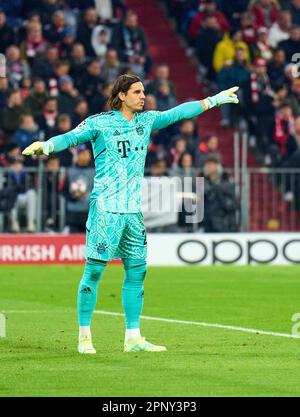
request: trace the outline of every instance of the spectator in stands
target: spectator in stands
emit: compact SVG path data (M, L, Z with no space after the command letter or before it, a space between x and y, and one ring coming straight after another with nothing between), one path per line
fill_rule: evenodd
M76 32L75 28L71 27L67 27L64 31L62 36L62 40L60 46L60 57L64 59L70 59L72 52L73 45L75 41L76 37Z
M287 10L289 10L291 14L293 24L296 25L300 26L300 0L290 0L288 5L287 6Z
M250 125L250 133L256 137L257 150L264 154L265 154L270 144L270 141L273 135L274 117L274 112L273 103L274 95L269 78L267 74L267 62L261 58L257 58L254 62L253 70L250 75L247 85L245 88L245 107L248 114Z
M91 114L95 114L100 112L103 111L107 111L111 109L108 105L107 101L111 94L113 83L104 83L97 94L94 96L89 104L90 112Z
M179 127L179 132L178 136L174 136L172 139L171 143L172 143L177 140L178 137L184 138L186 140L187 146L187 151L193 155L194 155L195 152L197 148L199 141L199 137L197 131L197 127L194 119L187 119L182 121Z
M150 176L157 177L166 176L168 175L167 170L167 165L166 160L161 158L162 159L159 159L155 160L151 166L150 172Z
M217 10L217 4L215 0L206 0L203 11L200 10L192 19L189 26L188 31L189 38L192 40L195 40L198 34L200 29L204 22L207 17L215 17L218 23L218 27L221 32L230 32L231 28L229 22L224 14L219 10Z
M233 184L229 179L227 175L223 173L223 169L217 157L212 155L207 158L204 165L205 191L204 201L205 207L204 230L208 233L224 233L237 232L238 230L236 219L238 209L238 205Z
M0 125L3 126L3 110L7 103L8 98L9 94L9 90L8 79L6 78L0 78Z
M78 100L79 93L74 87L72 78L68 75L63 75L59 80L59 86L60 88L58 98L58 109L59 113L63 113L72 115L75 105L77 98Z
M14 43L14 33L12 29L7 23L6 19L6 15L3 9L1 7L0 10L0 53L4 53L7 47L8 46Z
M13 90L9 95L7 103L7 106L3 108L2 115L2 124L4 129L8 135L12 135L18 127L19 119L22 113L26 113L26 109L22 101L21 95L19 90Z
M102 65L102 69L101 74L106 83L111 83L115 81L124 65L119 61L118 57L117 52L115 49L111 48L106 51L105 59Z
M300 49L300 26L293 26L291 30L290 31L290 38L279 43L278 46L279 47L284 50L286 54L286 58L288 62L292 62L292 59L295 54L299 53Z
M92 46L94 50L94 54L103 62L104 59L110 42L111 34L110 30L105 26L103 25L98 25L93 29L91 41L92 42Z
M70 131L72 127L72 122L70 116L67 114L62 114L58 116L57 124L57 128L54 129L53 132L51 136L55 136L58 135L63 134ZM75 148L69 148L57 154L60 161L60 165L63 167L71 167L73 164L75 152Z
M299 158L300 154L299 156L300 148L300 116L298 115L294 120L294 127L293 131L289 136L287 140L286 147L286 151L287 151L286 155L286 159L287 161L296 153L297 153ZM299 164L298 167L300 166Z
M45 52L45 56L35 60L32 66L32 76L36 78L40 78L43 79L47 84L49 79L53 76L54 72L54 66L55 66L57 62L59 57L58 48L54 45L48 45Z
M154 77L148 84L146 88L146 93L148 94L157 95L158 91L159 84L162 80L168 82L170 91L173 97L177 96L176 95L174 83L169 79L170 77L170 69L168 65L166 64L161 64L156 66Z
M82 77L85 71L87 60L84 47L83 44L79 43L75 43L72 48L72 50L70 60L70 74L73 78L75 82L75 86L78 87L77 83Z
M285 81L285 75L284 71L286 64L286 55L284 50L279 48L274 51L274 52L272 60L268 63L268 74L272 88L277 88L283 85Z
M223 38L216 46L213 57L213 64L214 70L218 73L223 67L226 61L230 60L234 60L235 54L237 49L243 49L245 53L245 59L248 64L250 61L250 53L248 45L242 40L242 33L239 29L235 31L231 32L231 36L227 33L224 34Z
M204 21L202 26L195 40L196 52L198 58L200 62L200 65L204 67L207 79L211 81L215 80L215 72L213 66L213 58L217 44L221 41L222 37L219 24L215 16L207 16Z
M22 114L20 117L19 127L16 131L12 139L13 142L20 146L21 150L23 150L33 142L39 137L39 129L37 125L34 120L33 116L30 114Z
M90 168L91 158L91 153L85 146L81 146L78 150L78 152L76 164L72 167L68 168L67 174L62 191L67 201L67 225L69 228L70 233L74 233L85 232L85 227L89 206L89 199L93 184L94 170Z
M294 132L294 119L290 102L285 102L287 103L283 103L276 113L275 118L274 143L278 146L282 159L286 158L288 154L287 149L287 145L288 139Z
M102 86L103 82L101 71L101 65L98 59L92 59L88 64L86 70L78 83L78 88L80 92L88 101L90 103L94 96L96 92L100 91Z
M59 45L62 41L66 30L64 13L62 11L58 10L52 15L51 22L51 24L46 25L44 30L45 36L48 42L55 44L59 46Z
M246 84L249 78L249 72L247 63L246 59L245 50L238 48L235 52L235 58L233 62L229 61L224 63L222 70L217 74L217 81L218 87L220 91L225 90L229 88L233 85L238 85L240 88L239 95L242 103L243 97L241 97ZM221 109L222 116L221 125L223 127L227 127L231 125L232 120L232 110L230 106L224 105Z
M136 13L130 10L127 13L124 21L115 26L112 37L112 45L117 51L121 61L129 63L134 73L142 77L149 72L151 65L151 61L147 54L147 41L143 29L138 26L138 17Z
M36 78L33 82L33 88L31 92L27 97L24 104L28 109L34 116L41 112L44 106L48 96L48 94L46 90L45 82L41 79L40 78Z
M11 158L9 166L9 171L6 177L6 183L5 187L10 188L15 191L16 195L15 203L13 208L10 212L11 231L17 233L21 231L19 219L20 214L25 211L26 221L26 232L32 233L35 232L36 208L36 192L33 187L32 181L29 181L24 170L22 159L18 158Z
M42 53L46 50L46 42L43 36L41 23L33 21L28 25L27 30L27 34L26 38L20 45L20 51L22 59L27 59L31 64L36 56Z
M0 167L8 167L9 165L12 160L16 160L18 159L23 160L22 158L21 149L19 145L15 143L11 142L9 142L5 147L5 152L1 153L0 156Z
M257 35L258 38L256 43L256 47L254 49L254 56L262 58L269 62L272 58L273 55L271 47L269 44L268 39L268 29L265 27L260 27L257 32L258 36Z
M290 97L289 97L292 108L293 114L295 116L299 116L300 114L300 79L298 78L296 79L294 79L291 86L291 93Z
M219 149L219 139L216 135L212 135L208 137L206 141L201 141L198 146L196 153L195 162L195 166L196 166L202 169L207 158L207 157L212 155L212 154L217 158L220 163L222 159L221 153Z
M158 85L158 90L156 96L157 103L157 107L159 111L164 111L168 110L173 107L176 106L176 100L174 96L172 94L170 90L168 81L160 81Z
M53 232L58 231L59 227L59 192L58 194L59 187L59 177L60 161L56 154L51 154L46 161L45 170L45 175L43 176L42 195L43 220L42 223L44 226L45 232Z
M240 24L240 29L242 33L242 37L243 41L247 43L250 49L251 52L252 50L255 45L257 37L257 27L255 21L255 19L252 13L248 11L249 12L246 12L241 15ZM238 27L235 27L235 29L238 29L239 25Z
M174 169L178 167L181 156L186 152L187 148L187 143L185 139L180 137L178 137L175 142L173 146L170 149L166 156L166 160L169 167Z
M77 35L77 41L81 43L84 47L87 55L89 57L93 57L95 56L93 48L91 42L91 38L93 30L96 26L98 22L98 18L96 9L93 7L89 7L89 8L85 10L83 20L78 26Z
M20 86L22 78L28 78L30 74L30 69L28 65L20 58L20 51L18 47L14 45L12 45L7 48L6 52L7 66L7 74L9 81L10 86L14 89L18 89Z
M292 24L292 17L290 11L286 10L284 10L280 12L278 22L274 22L271 27L269 32L268 39L270 45L273 49L277 48L278 44L282 41L289 39L290 35L290 31Z
M72 117L72 127L74 128L79 124L85 119L88 117L88 104L86 100L82 98L80 98L76 101L75 105L74 110Z
M58 116L58 108L57 99L54 97L49 97L46 101L44 106L42 112L37 114L36 117L36 121L40 128L44 133L46 139L50 138L52 135L54 127L55 127Z
M254 0L250 2L249 7L251 11L255 18L257 26L260 27L264 26L265 27L270 28L274 22L277 22L279 18L279 10L280 8L277 0Z

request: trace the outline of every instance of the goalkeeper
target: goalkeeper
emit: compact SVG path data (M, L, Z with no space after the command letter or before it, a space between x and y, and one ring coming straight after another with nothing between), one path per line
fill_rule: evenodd
M194 101L185 103L163 112L155 111L143 111L145 96L143 85L139 77L132 75L122 75L115 82L109 102L112 110L90 116L70 132L56 136L45 142L34 142L23 151L23 155L49 155L90 141L92 145L96 170L88 217L86 224L86 260L84 272L78 288L78 305L79 335L78 352L85 354L97 353L93 347L90 327L92 315L96 305L98 286L108 261L121 257L124 266L125 274L122 290L122 303L125 314L126 327L124 346L124 352L141 351L159 352L167 349L163 346L154 345L140 335L140 317L142 310L144 294L143 286L146 273L146 261L147 245L146 234L141 207L141 189L145 160L151 131L164 128L183 119L192 118L216 106L228 103L238 103L237 86L201 101Z

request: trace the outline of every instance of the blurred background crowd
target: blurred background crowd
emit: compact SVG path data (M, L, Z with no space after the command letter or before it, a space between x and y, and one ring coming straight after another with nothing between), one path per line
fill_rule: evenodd
M6 230L20 232L19 211L25 208L27 214L26 231L35 232L36 180L35 175L25 175L24 168L34 168L39 166L41 158L22 158L21 151L35 140L46 140L55 135L69 131L90 115L109 110L106 102L116 76L126 73L135 73L145 79L146 97L145 110L167 110L177 104L176 86L170 79L170 67L163 63L157 64L150 56L148 42L135 12L127 7L126 0L0 0L0 52L7 56L7 78L0 78L0 167L8 168L3 180L1 211L11 211ZM300 167L300 82L296 54L300 52L300 0L281 2L273 0L163 0L161 2L176 22L176 30L185 40L188 53L196 57L201 81L210 94L236 85L240 86L240 106L223 106L221 124L225 130L232 127L249 131L249 144L262 164L275 167ZM208 189L207 206L215 215L213 219L208 216L204 231L238 231L237 217L238 205L230 178L223 171L218 135L202 136L194 120L187 120L158 132L152 132L146 164L146 174L151 176L205 174ZM54 194L53 199L45 198L43 230L58 230L58 220L52 217L47 223L48 214L61 194L66 198L70 231L84 231L84 220L88 207L88 193L92 186L93 158L90 146L86 145L44 158L43 163L47 172L42 192ZM62 166L66 169L63 176L57 174Z

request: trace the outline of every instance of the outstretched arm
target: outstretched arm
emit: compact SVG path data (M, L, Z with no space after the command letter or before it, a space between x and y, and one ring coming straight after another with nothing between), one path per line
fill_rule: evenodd
M164 128L172 124L184 119L192 118L201 114L205 111L217 106L219 106L228 103L232 103L236 104L240 102L235 92L238 92L239 87L234 87L230 89L223 91L216 95L205 99L200 101L193 101L184 103L169 110L162 112L157 112L157 116L154 121L152 128L152 130L156 130Z
M79 124L76 128L67 133L55 136L45 142L34 142L29 146L22 152L25 155L34 155L32 154L41 155L48 155L53 152L60 152L68 148L74 147L87 142L95 140L95 131L92 123L90 119L86 119Z

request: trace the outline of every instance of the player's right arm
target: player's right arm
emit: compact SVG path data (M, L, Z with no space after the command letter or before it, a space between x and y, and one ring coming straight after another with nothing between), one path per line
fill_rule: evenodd
M74 147L87 142L94 140L96 134L93 123L89 117L82 122L75 128L69 132L59 135L52 137L48 141L44 142L34 142L29 146L22 152L25 155L48 155L54 152L60 152L68 148Z

